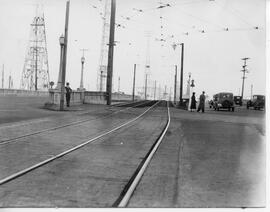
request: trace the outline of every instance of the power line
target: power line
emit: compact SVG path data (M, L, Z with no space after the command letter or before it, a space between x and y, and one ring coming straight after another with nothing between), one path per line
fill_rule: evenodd
M236 10L232 8L230 8L220 5L220 3L216 1L213 1L213 2L224 10L224 9L231 13L232 14L246 24L250 26L254 26L253 25L246 21L246 19L241 16L239 11Z
M242 83L242 89L241 98L243 102L244 87L244 82L246 78L245 74L249 72L248 71L246 67L247 67L246 62L246 61L251 58L249 58L245 57L247 58L242 58L243 61L244 59L244 65L242 66L243 68L243 70L240 70L243 72Z

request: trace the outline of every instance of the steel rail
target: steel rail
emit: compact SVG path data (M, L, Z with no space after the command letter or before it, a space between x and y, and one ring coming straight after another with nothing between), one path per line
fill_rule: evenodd
M44 118L40 118L32 120L33 121L28 120L24 120L16 122L10 123L4 123L0 125L0 129L10 128L19 126L23 126L32 124L38 122L49 121L49 118L47 117L42 117ZM133 103L146 103L145 99L144 101L131 102L127 102L120 105L112 105L107 108L108 109L109 109L121 106L129 105ZM78 115L82 115L87 114L91 112L96 112L101 111L101 109L99 110L89 111L79 112L75 113ZM135 105L134 107L136 107Z
M0 185L2 185L21 176L42 166L72 152L92 142L97 140L102 137L107 135L118 130L119 129L124 127L133 122L137 120L147 113L150 110L156 106L160 101L158 101L149 108L143 112L143 113L136 117L114 128L93 138L82 143L61 153L51 157L47 159L32 166L15 173L11 175L0 180Z
M167 103L167 118L168 116L167 122L165 127L158 138L149 151L133 175L130 179L130 180L125 187L120 195L120 196L113 205L113 207L126 207L132 195L143 175L152 158L159 146L161 142L167 131L170 124L170 114L168 102Z
M7 139L0 140L0 146L3 145L10 143L12 143L16 142L16 140L27 137L39 134L50 131L56 130L67 127L76 125L90 121L99 119L108 117L112 115L129 109L135 107L145 104L145 102L143 102L143 103L126 108L116 111L115 111L100 118L85 119L73 122L63 125L62 125L55 127L45 129L30 133L15 137Z

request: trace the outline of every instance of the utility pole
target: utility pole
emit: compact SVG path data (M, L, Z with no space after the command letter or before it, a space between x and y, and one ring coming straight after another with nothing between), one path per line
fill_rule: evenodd
M118 77L118 93L120 93L120 77Z
M246 66L247 68L246 61L251 58L242 58L243 61L244 59L244 65L242 66L243 68L243 70L240 70L243 72L242 83L242 89L241 98L241 102L243 102L244 88L244 82L246 77L245 76L246 73L248 73L248 69L247 71Z
M68 36L68 29L69 17L69 13L70 1L68 0L66 3L66 9L65 26L64 44L63 51L63 58L62 73L61 88L60 105L60 110L62 111L64 108L64 101L65 85L66 67L67 56L67 52Z
M2 90L4 87L4 63L2 66Z
M8 89L11 89L11 82L12 80L11 75L10 73L8 80L9 78Z
M251 84L251 100L253 96L253 84Z
M182 92L183 90L183 76L184 60L184 43L176 44L175 42L172 46L174 50L176 49L177 45L181 45L181 66L180 81L180 94L179 101L180 99L179 105L182 106L183 104Z
M176 105L176 97L177 83L177 65L175 65L175 75L174 88L174 102Z
M171 101L171 94L172 90L171 92L172 88L173 87L170 87L169 96L169 101Z
M145 100L147 100L147 75L146 73L145 84Z
M112 87L113 68L113 60L114 42L115 23L115 16L116 4L116 0L111 0L111 12L110 23L110 27L109 46L108 57L107 76L107 85L106 89L107 95L107 105L111 105Z
M159 83L159 101L161 98L161 85Z
M156 81L155 79L154 88L154 101L156 98Z
M79 50L83 51L83 56L81 58L81 65L82 63L81 68L81 77L80 86L80 90L84 90L83 82L83 78L84 66L85 61L84 52L89 50L87 49L81 49Z
M183 103L182 93L183 87L183 71L184 63L183 65L184 61L184 43L182 43L180 44L182 48L181 51L182 49L181 54L181 70L180 85L180 104L182 107Z
M134 69L133 82L133 86L132 97L132 101L136 100L135 99L135 85L136 71L136 64L134 64Z

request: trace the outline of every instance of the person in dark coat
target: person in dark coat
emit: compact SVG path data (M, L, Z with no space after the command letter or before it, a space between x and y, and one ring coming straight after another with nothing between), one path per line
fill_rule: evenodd
M193 92L191 99L191 104L190 109L192 113L194 108L196 111L196 101L195 92Z
M200 96L200 99L198 108L197 112L199 112L201 109L203 114L204 113L205 105L205 95L203 94L205 94L204 90Z
M65 90L66 88L66 102L68 108L70 105L70 98L72 90L70 87L68 81L66 84Z

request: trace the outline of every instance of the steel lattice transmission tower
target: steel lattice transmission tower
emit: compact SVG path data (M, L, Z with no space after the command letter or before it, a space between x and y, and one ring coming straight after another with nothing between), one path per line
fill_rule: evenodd
M46 39L45 22L43 10L41 7L37 7L36 14L31 25L30 33L30 37L24 64L21 81L21 88L29 90L45 90L49 88L49 73L48 56Z
M102 20L103 18L102 36L101 45L101 49L98 69L97 72L97 90L100 91L105 91L106 89L107 68L108 62L108 50L109 46L108 45L109 41L110 21L110 12L111 14L110 8L110 4L111 0L105 0L104 10Z

